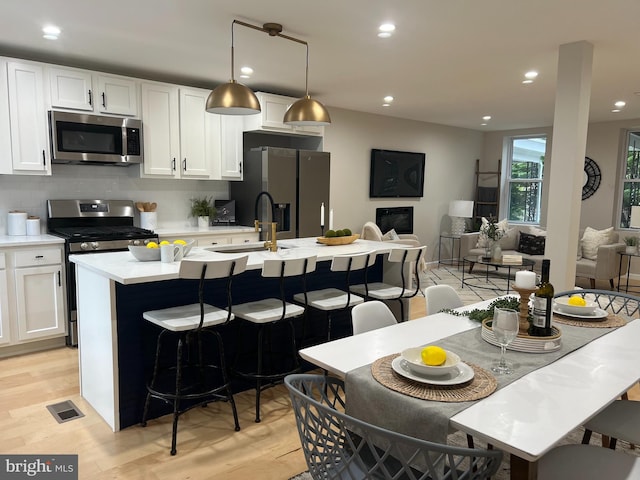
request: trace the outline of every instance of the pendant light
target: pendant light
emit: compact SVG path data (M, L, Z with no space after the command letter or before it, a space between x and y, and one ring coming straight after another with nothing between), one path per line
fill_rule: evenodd
M254 114L260 112L260 105L254 93L247 87L234 81L234 62L233 25L237 24L267 33L271 36L276 36L305 45L306 49L305 96L291 105L285 114L283 121L286 125L301 126L325 126L331 123L329 114L325 107L318 101L309 97L308 86L309 47L307 42L282 34L283 25L276 23L265 23L261 28L235 19L232 24L231 73L231 79L229 83L221 85L212 91L207 100L206 108L207 112L222 114Z
M235 23L241 23L234 20L232 24L231 43L231 80L227 83L218 86L210 93L207 99L205 108L207 112L211 113L233 115L247 115L260 113L261 109L259 101L252 90L244 85L235 81L234 76L234 27Z

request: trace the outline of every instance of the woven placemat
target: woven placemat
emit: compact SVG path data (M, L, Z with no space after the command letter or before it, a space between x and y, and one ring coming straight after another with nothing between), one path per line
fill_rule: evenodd
M564 316L554 311L553 321L562 324L573 326L592 328L612 328L624 326L627 322L622 318L614 314L609 314L603 321L591 321L593 320L586 321L578 320L572 317Z
M373 377L382 385L397 392L420 399L447 402L460 402L477 400L488 396L497 389L497 381L491 373L476 365L467 363L474 371L474 378L470 381L459 385L449 386L425 384L408 379L396 373L391 366L391 361L400 354L392 354L376 360L371 367Z

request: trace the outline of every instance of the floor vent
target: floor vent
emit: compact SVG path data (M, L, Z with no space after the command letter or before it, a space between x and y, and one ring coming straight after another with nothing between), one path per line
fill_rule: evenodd
M57 421L59 423L63 423L77 418L84 417L84 414L69 400L55 404L49 405L46 407L53 416Z

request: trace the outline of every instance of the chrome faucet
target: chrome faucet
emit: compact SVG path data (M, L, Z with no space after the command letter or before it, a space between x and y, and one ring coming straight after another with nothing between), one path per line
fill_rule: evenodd
M269 232L267 232L267 238L263 246L273 252L277 252L277 243L276 232L277 222L275 222L275 203L273 197L266 191L261 191L256 197L254 213L255 218L254 223L255 231L260 232L260 225L270 225L271 236L271 240L269 240ZM272 215L272 222L263 222L259 221L258 209L260 200L263 195L267 196L270 202Z

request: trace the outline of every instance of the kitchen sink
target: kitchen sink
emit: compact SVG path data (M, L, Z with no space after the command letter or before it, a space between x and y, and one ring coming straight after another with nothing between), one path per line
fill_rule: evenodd
M224 246L210 247L204 248L206 250L219 253L232 254L244 253L259 252L267 252L270 250L264 246L262 242L259 244L254 243L245 245L236 245ZM278 251L284 250L290 248L288 247L277 246Z

